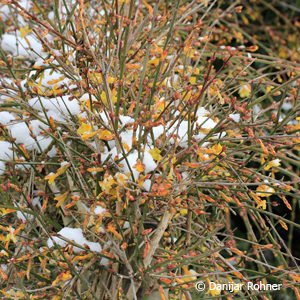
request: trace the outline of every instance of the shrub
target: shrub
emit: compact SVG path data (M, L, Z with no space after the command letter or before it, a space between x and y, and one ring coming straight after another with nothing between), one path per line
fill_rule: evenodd
M2 283L1 293L8 299L184 299L234 297L230 292L212 289L200 292L195 289L195 282L245 284L249 281L284 285L277 297L284 294L300 298L295 236L300 226L296 221L296 214L299 209L299 58L293 23L300 27L294 13L298 10L289 4L277 7L261 1L251 1L243 8L238 2L216 1L61 1L2 1L0 120L1 125L0 154L1 191L0 256ZM273 292L242 289L234 295L245 299L273 299ZM277 19L262 21L261 16L268 16L271 10L285 20L285 25L275 27ZM279 46L272 47L276 35Z

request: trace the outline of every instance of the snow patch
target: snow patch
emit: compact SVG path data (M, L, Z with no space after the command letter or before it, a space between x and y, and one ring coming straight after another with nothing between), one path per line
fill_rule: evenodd
M25 38L21 38L20 36L12 34L6 33L2 35L1 48L5 51L9 52L15 56L21 55L19 56L27 57L34 60L39 58L41 56L43 48L40 42L36 40L33 36L27 34Z
M61 96L63 97L50 99L43 97L36 97L29 100L28 102L31 107L42 112L43 112L43 107L47 112L48 117L50 117L51 116L54 120L63 122L66 119L70 118L70 114L72 115L76 115L80 113L80 107L79 102L75 100L69 101L68 96Z
M229 116L234 122L238 123L240 120L240 114L229 114Z
M94 214L98 215L101 214L107 210L101 206L96 206L96 208L94 210Z
M59 231L58 234L65 238L70 240L84 248L86 244L91 251L100 253L102 249L101 245L99 243L93 242L88 241L84 236L81 228L75 228L65 227ZM65 247L68 243L64 240L58 237L54 237L52 238L55 242L55 243L62 247ZM47 241L48 248L52 248L54 245L53 241L49 238ZM74 246L73 250L77 253L81 251L83 251L84 250L75 246Z
M11 122L11 121L15 120L15 117L10 113L5 111L1 111L3 112L0 112L0 123L6 126L8 126Z

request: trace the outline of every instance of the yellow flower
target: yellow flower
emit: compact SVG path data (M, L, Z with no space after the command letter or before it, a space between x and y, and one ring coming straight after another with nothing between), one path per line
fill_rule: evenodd
M262 200L257 206L257 208L263 207L261 208L264 210L266 210L266 200Z
M190 80L190 84L194 85L196 82L196 77L195 76L191 76L189 82Z
M266 88L266 93L269 93L274 87L275 86L271 86L269 84Z
M126 182L128 179L128 177L122 173L118 172L118 174L117 172L115 176L117 180L117 181L120 186L124 186Z
M208 282L209 289L206 294L211 294L213 296L217 296L221 294L221 288L218 287L218 285L211 285L210 282L212 282L208 279L207 278ZM218 284L217 281L214 283Z
M107 99L105 91L102 91L101 95L100 96L101 99L106 106L107 104Z
M258 186L256 190L258 191L257 195L261 197L270 197L274 192L275 194L275 190L271 187L266 185L260 185L262 186Z
M66 199L70 192L68 191L66 192L61 195L54 198L54 200L58 201L58 204L57 202L56 207L59 207Z
M52 285L56 285L57 283L61 281L65 281L71 278L72 277L69 271L61 273L57 276L57 277L52 283Z
M189 277L185 277L181 279L186 282L190 281L194 281L198 278L194 275L197 275L197 272L196 272L192 269L189 270L187 266L182 266L182 268L185 276L186 275L193 275Z
M90 133L92 129L91 125L87 123L82 123L78 129L77 132L78 134L82 135L86 133Z
M289 131L296 131L300 129L300 117L297 117L296 120L299 121L298 124L290 128L292 129Z
M137 162L133 167L139 172L143 172L145 169L145 165L140 161L142 160L138 159Z
M163 97L159 99L159 98L156 99L155 106L155 111L158 112L162 112L165 108L165 98Z
M108 76L108 82L111 83L115 82L116 79L114 77Z
M99 184L103 192L106 192L104 193L114 195L115 193L115 189L112 187L117 183L111 175L104 174L104 180L99 182Z
M15 243L16 243L16 238L14 233L14 229L10 226L9 229L10 229L8 234L7 235L5 239L6 242L7 240L7 242L11 240Z
M113 135L109 130L105 129L104 130L100 130L98 136L101 139L105 140L109 140L113 139Z
M285 222L281 221L283 220L278 220L280 224L284 229L288 231L288 227Z
M251 93L251 86L247 83L245 84L244 84L240 87L239 92L240 97L242 98L249 97Z
M156 68L158 66L159 62L159 58L155 58L150 60L149 60L148 64L151 64L155 66Z
M268 170L273 167L277 167L280 166L280 159L275 159L271 161L265 166L264 165L264 170Z
M148 151L151 155L154 160L159 161L161 160L162 156L160 154L161 151L156 147L154 147L154 148Z
M187 213L188 212L187 209L180 209L178 213L175 215L174 214L174 218L176 218L180 216L181 214L181 216L185 216Z
M69 167L71 164L72 163L67 163L65 164L61 167L59 168L55 174L52 172L48 174L45 178L47 181L48 179L48 184L52 184L57 177L66 172L66 171Z
M266 200L262 200L258 195L262 196L264 195L260 195L260 193L255 194L254 192L250 192L250 194L254 200L255 200L257 204L257 208L263 207L262 208L264 211L266 208Z
M20 28L21 38L23 39L28 33L32 32L32 29L29 29L29 26L25 26L25 27Z
M98 133L99 133L100 130L99 130L92 132L83 134L83 135L80 137L84 140L88 139L92 137Z
M222 152L223 148L223 146L219 143L217 144L216 144L212 147L208 149L204 149L204 152L208 154L213 154L218 155Z
M52 172L48 174L45 178L47 181L48 179L48 183L49 185L53 183L54 181L59 175Z

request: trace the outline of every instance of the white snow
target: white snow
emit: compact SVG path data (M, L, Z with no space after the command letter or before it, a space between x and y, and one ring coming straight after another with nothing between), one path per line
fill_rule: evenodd
M0 266L5 273L7 270L8 269L6 264L1 264ZM5 251L5 253L6 253L6 252Z
M94 210L94 214L98 215L106 211L106 209L101 206L96 206L96 208Z
M49 128L47 125L42 122L38 120L33 120L29 122L32 127L33 134L37 136L39 135L41 131L46 130Z
M82 101L86 101L90 100L90 94L86 93L84 93L80 98L79 100ZM97 100L96 99L94 95L91 95L91 99L93 100Z
M128 116L124 116L120 115L119 118L120 122L121 120L122 125L124 125L136 122L134 120L134 119Z
M15 120L15 116L14 118L13 114L10 113L5 111L1 111L3 112L0 112L0 123L6 126L10 124L12 120Z
M54 146L53 146L49 152L46 154L50 157L53 157L57 155L57 152Z
M114 161L114 160L117 155L117 150L115 146L114 148L112 148L109 152L101 153L101 158L103 162L110 156L110 161Z
M293 107L291 103L292 102L284 102L281 107L282 110L287 111L291 110Z
M138 152L139 151L135 150L127 156L127 162L128 160L129 166L128 165L125 159L122 160L122 164L125 165L121 168L124 173L126 174L130 172L130 171L129 167L130 166L132 173L132 174L136 180L139 176L140 172L139 172L133 167L136 163L138 158Z
M101 118L105 124L109 124L108 118L107 117L104 111L100 113L99 114Z
M69 164L70 163L66 161L62 161L64 162L61 162L61 167L62 167Z
M3 141L0 140L0 170L0 175L2 175L4 173L5 169L5 162L4 161L9 160L12 160L13 158L13 151L10 149L12 146L9 142ZM5 160L3 161L1 161L1 160Z
M147 179L146 179L143 184L142 186L146 191L150 191L151 185L151 180Z
M0 15L3 19L5 21L9 20L11 17L14 11L13 7L14 6L5 4L0 7ZM20 6L26 9L29 9L30 3L30 1L26 0L21 0L17 2ZM26 24L23 18L19 13L17 16L17 23L20 25Z
M38 58L35 62L34 66L32 67L35 68L36 68L47 65L48 64L44 64L44 59L40 58Z
M67 239L72 241L76 244L77 244L85 248L85 245L87 245L91 251L98 252L100 253L102 249L101 245L99 243L88 241L84 236L81 228L75 228L65 227L59 231L58 234ZM57 244L62 247L65 247L68 243L64 240L60 238L55 236L51 238L55 241L56 245ZM54 245L53 241L49 238L47 241L48 248L52 248ZM84 250L75 246L74 246L73 250L77 253L81 251L83 251Z
M169 134L171 133L177 135L177 140L179 141L179 145L186 148L188 145L187 140L188 142L188 121L182 120L184 121L178 120L174 121L176 122L171 121L166 125L171 126L172 123L172 127L168 129ZM196 124L202 129L209 130L215 127L217 124L214 120L208 117L210 114L207 110L202 107L200 107L196 113L197 119ZM198 138L197 137L202 139L204 136L201 132L198 136L194 136L194 138ZM173 144L175 143L174 138L170 138L170 143ZM176 114L173 115L176 116Z
M55 11L52 11L48 13L48 17L50 20L54 20L55 15L54 12Z
M229 116L234 122L238 123L240 120L240 114L229 114Z
M21 222L27 222L27 220L31 220L35 217L31 214L23 212L25 213L21 212L23 211L18 210L17 213L17 217L21 220L23 221Z
M43 71L43 74L41 78L41 84L42 86L51 87L56 84L61 85L63 84L68 85L70 81L67 77L66 79L65 76L60 72L56 71L52 69L47 69ZM52 80L61 80L56 83L51 83ZM35 70L34 72L36 72Z
M209 111L208 111L204 108L203 107L199 107L197 111L197 116L200 117L208 116L210 114Z
M160 126L153 127L152 130L154 137L155 140L163 134L165 129L163 125L158 125Z
M0 139L0 159L3 160L11 160L13 157L13 151L10 149L12 146L9 142L5 141L1 141Z
M34 215L20 211L19 209L17 212L17 217L23 221L24 222L26 222L28 220L32 220L34 217ZM39 207L40 210L42 207L41 203L40 202L40 198L39 196L32 198L32 205L35 206ZM14 206L18 207L17 205Z
M121 131L120 135L122 143L126 143L131 150L132 146L133 130L126 130L122 132ZM136 136L138 136L138 132L137 131ZM125 151L128 152L126 149L125 147Z
M218 124L215 122L210 118L205 115L207 114L204 114L204 110L201 108L200 108L197 113L197 122L199 126L204 129L211 129L213 128Z
M179 141L179 145L183 147L187 147L188 135L188 121L182 121L176 120L172 126L173 127L169 128L169 132L176 135L177 136ZM175 141L173 137L170 139L170 143L174 145Z
M38 206L41 210L42 208L42 206L40 201L40 197L38 195L36 198L35 196L32 200L32 205L34 206Z
M48 127L48 126L38 120L29 121L32 128L32 132L36 137L37 142L30 135L31 132L25 122L21 122L13 125L9 127L12 137L16 139L16 143L23 144L25 148L29 150L33 150L35 149L39 151L40 150L38 146L37 141L38 142L43 152L50 144L52 140L52 139L46 136L44 136L40 134L41 130L49 128Z
M145 165L145 173L148 173L156 169L157 165L153 159L151 155L148 151L145 151L144 153L143 162Z
M11 134L13 138L15 138L17 143L21 143L24 144L25 147L29 146L31 144L35 143L34 139L31 137L30 136L30 131L28 127L24 122L19 122L21 123L14 124L14 125L10 127Z
M130 227L130 223L127 221L125 221L123 225L123 229L128 229Z
M0 175L2 175L5 171L5 163L1 161L0 162Z
M134 177L136 180L139 176L140 172L135 169L134 167L137 163L138 158L139 158L137 149L135 150L127 156L128 165L125 159L122 160L123 167L121 168L124 173L127 174L130 172L130 167L131 169ZM154 170L157 166L151 155L151 154L146 151L145 151L143 155L144 155L143 159L141 156L141 161L145 166L145 173L148 173Z
M63 122L66 119L70 118L70 113L73 115L76 115L80 113L80 106L77 100L73 99L75 100L70 101L68 100L68 96L61 96L63 97L49 99L44 97L36 97L29 100L28 102L31 107L42 112L43 110L43 106L47 113L48 117L50 117L51 116L54 120ZM68 109L70 112L69 114Z
M187 172L183 172L181 173L182 179L183 180L188 179L189 175Z
M29 35L26 35L25 38L21 38L20 36L13 34L6 33L2 35L2 37L1 46L3 50L11 53L15 56L19 55L24 57L28 57L32 59L38 59L42 54L43 47L42 46L40 42L36 40L33 36Z
M171 88L175 86L176 88L176 83L178 83L180 79L179 75L177 74L176 74L172 77L167 77L164 82L165 82L166 86L169 88ZM178 69L180 69L179 67L181 66L178 66Z
M199 133L198 134L193 136L196 140L200 141L204 139L206 136L207 135L201 132ZM203 143L202 146L203 148L205 145L205 143Z
M134 167L137 163L139 156L137 150L132 151L133 129L127 128L119 133L123 145L126 143L128 147L124 147L126 159L124 157L122 152L118 154L114 141L109 141L110 151L105 147L106 150L100 155L103 162L110 156L110 161L114 161L118 157L121 163L120 169L124 174L128 175L131 170L135 180L139 177L140 172L135 169ZM184 120L169 121L166 125L159 125L152 128L153 135L155 140L161 136L166 131L168 131L167 142L171 145L175 143L175 139L179 141L179 145L186 148L188 145L188 121ZM144 173L146 174L156 169L157 165L148 151L153 147L150 133L147 137L147 144L144 145L145 151L140 155L141 163L145 165ZM210 130L218 124L210 117L210 112L202 107L200 107L197 112L197 123L200 129ZM120 119L123 125L128 124L134 121L131 117L125 116L120 116ZM201 131L196 135L192 136L198 140L202 140L207 135L206 131ZM109 125L106 116L103 111L100 115L104 122ZM215 138L226 135L226 133L213 134L213 138ZM150 189L148 180L144 183L144 187L147 191ZM141 128L137 128L136 136L138 139ZM174 117L180 115L180 112L175 112ZM202 147L206 146L204 143Z
M107 266L109 261L111 261L105 257L102 257L101 262L100 260L100 265Z

